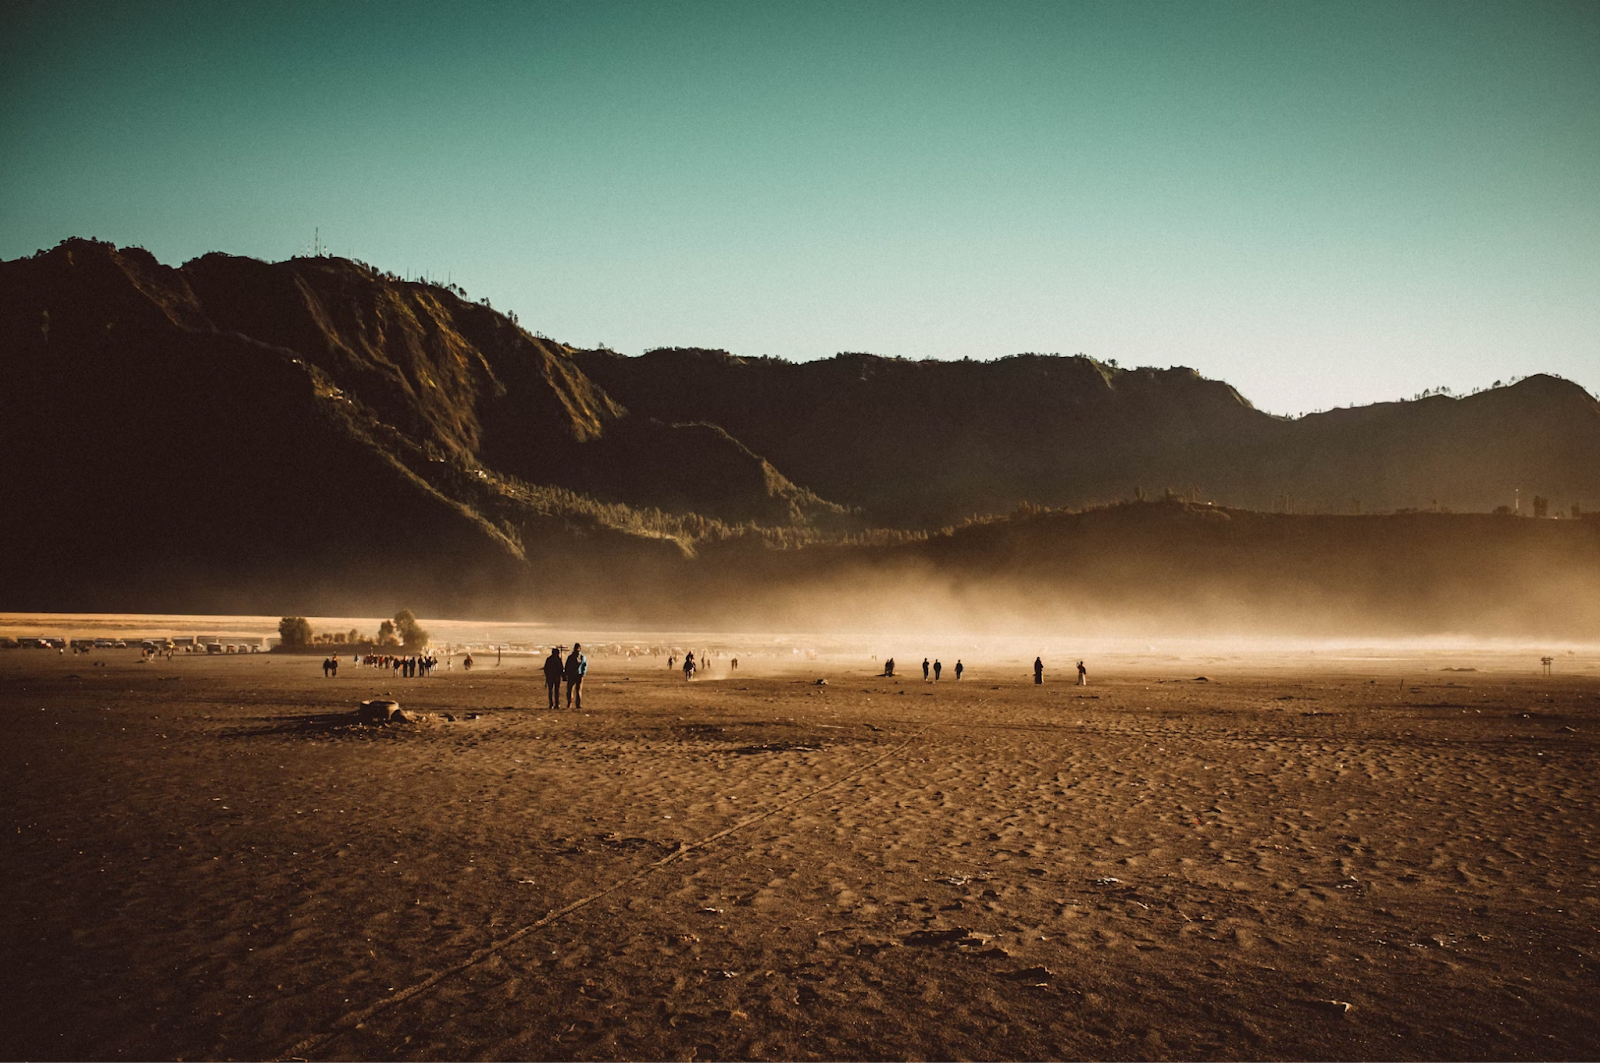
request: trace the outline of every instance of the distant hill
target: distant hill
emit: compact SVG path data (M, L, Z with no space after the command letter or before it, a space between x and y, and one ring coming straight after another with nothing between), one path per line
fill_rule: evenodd
M1600 519L1536 520L1494 515L1425 513L1355 516L1262 513L1165 500L1122 503L1075 512L1030 509L894 544L828 544L801 551L767 551L753 557L739 544L711 547L702 592L716 613L755 627L782 623L823 631L843 617L864 628L919 630L961 629L1011 634L1066 632L1099 635L1251 633L1258 636L1469 635L1594 641L1600 634ZM771 590L752 596L751 584Z
M1438 396L1286 419L1259 412L1232 388L1187 369L1118 369L1084 357L1022 355L993 362L903 360L856 354L808 363L739 358L720 351L663 348L633 359L602 350L574 354L589 377L630 409L665 419L701 420L721 425L804 487L861 509L873 520L908 526L938 526L974 513L1006 512L1025 501L1055 506L1081 506L1167 491L1238 507L1340 513L1443 508L1483 511L1540 495L1561 509L1600 507L1600 404L1580 386L1544 375L1461 399Z
M1338 621L1397 630L1583 630L1595 621L1570 588L1600 588L1600 521L1530 521L1432 514L1358 519L1306 513L1496 507L1514 496L1600 511L1600 407L1581 387L1544 376L1467 398L1384 404L1292 420L1261 414L1231 388L1187 370L1122 370L1087 359L1027 355L990 362L919 362L852 354L803 365L699 350L660 350L635 359L540 338L453 288L403 281L357 261L314 257L273 264L213 253L172 269L142 250L74 239L0 270L0 609L387 615L402 604L428 615L497 613L648 622L837 624L879 618L1046 616L1094 615L1321 630ZM1164 502L1105 506L1141 492Z

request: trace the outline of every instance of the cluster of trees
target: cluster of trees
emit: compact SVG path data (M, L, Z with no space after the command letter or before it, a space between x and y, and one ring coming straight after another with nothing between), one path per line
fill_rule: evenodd
M394 618L381 621L376 638L363 637L355 628L345 632L315 633L305 617L283 617L278 628L282 649L293 650L323 645L371 644L379 648L396 648L406 652L419 652L428 646L431 636L419 623L411 609L401 609Z
M430 634L420 626L411 610L402 608L392 620L385 620L379 626L377 646L397 646L407 652L415 652L426 648L430 640Z

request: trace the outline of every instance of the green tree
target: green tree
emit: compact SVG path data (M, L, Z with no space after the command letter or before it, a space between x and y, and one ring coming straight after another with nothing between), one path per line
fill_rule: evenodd
M400 640L404 649L409 652L416 652L425 648L429 641L429 633L419 625L413 613L408 609L401 609L394 618L394 629Z
M313 634L311 626L305 617L283 617L278 628L282 646L288 649L296 649L304 647L312 642Z

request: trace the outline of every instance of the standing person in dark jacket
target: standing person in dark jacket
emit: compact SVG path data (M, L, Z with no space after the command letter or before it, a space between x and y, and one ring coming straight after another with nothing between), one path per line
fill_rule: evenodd
M548 709L552 711L559 710L560 706L560 692L561 684L564 674L564 666L559 647L553 647L550 654L545 660L543 668L547 690Z
M1036 685L1042 685L1042 680L1044 668L1041 657L1036 657L1033 668L1034 672L1034 681Z
M581 711L581 686L587 671L587 661L581 650L580 644L575 643L573 649L566 662L565 669L565 676L567 684L567 708L574 708L574 701L576 698L576 708Z

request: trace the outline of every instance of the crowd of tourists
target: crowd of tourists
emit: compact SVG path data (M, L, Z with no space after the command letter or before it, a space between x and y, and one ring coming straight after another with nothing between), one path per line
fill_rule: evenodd
M391 672L397 678L410 678L430 676L437 667L439 660L436 654L431 651L423 654L385 654L371 653L354 655L352 659L355 664ZM322 667L326 677L337 677L340 661L339 655L335 654L323 661Z
M402 655L369 653L358 657L359 663L372 668L391 670L397 677L406 678L425 677L431 675L439 663L438 657L434 653L430 652L425 654L414 654Z

